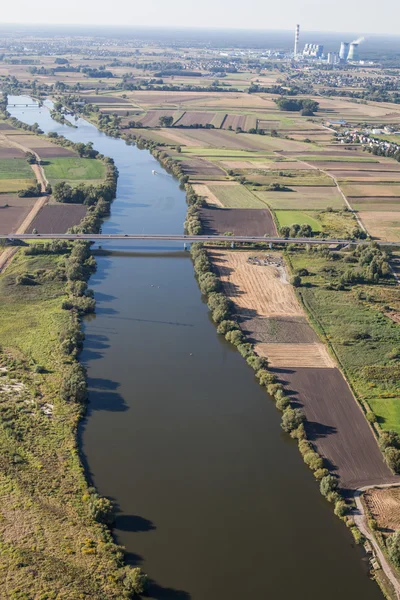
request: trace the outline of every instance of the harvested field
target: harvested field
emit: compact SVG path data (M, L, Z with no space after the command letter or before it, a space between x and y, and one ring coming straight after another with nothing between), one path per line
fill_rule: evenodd
M215 195L225 208L242 209L266 209L266 205L244 186L238 183L235 185L219 185L215 186L212 184L209 185L210 192Z
M235 235L247 235L262 236L266 234L271 235L276 235L276 231L272 215L268 209L261 210L247 209L202 208L200 212L200 217L203 228L203 233L207 235L218 234L223 234L229 231Z
M144 117L140 117L140 121L143 127L160 127L160 117L173 117L175 111L171 110L152 110L147 113Z
M329 174L333 176L337 179L342 181L342 183L353 182L363 182L367 181L372 183L381 181L388 182L400 183L400 168L399 170L390 172L384 171L368 171L364 170L362 171L358 170L352 171L331 171Z
M185 136L200 142L202 146L210 146L218 148L230 148L242 150L260 150L260 145L255 143L253 139L257 136L248 135L249 139L244 139L245 134L237 134L231 131L215 129L185 129ZM261 149L265 149L263 146Z
M223 129L227 129L231 128L234 132L239 126L242 130L246 130L246 119L247 119L246 115L242 115L228 114L223 124Z
M400 216L399 212L367 211L360 211L358 215L366 228L369 234L374 238L386 241L400 241Z
M71 204L55 204L53 205L47 205L42 208L41 209L30 226L29 230L37 229L38 232L42 234L51 233L66 233L69 228L75 225L78 225L82 219L86 214L87 207L83 205Z
M289 390L293 398L304 411L308 421L306 428L308 433L307 437L315 444L319 452L326 460L333 472L339 476L342 487L353 490L362 486L400 482L400 478L393 475L385 464L375 438L365 417L340 371L336 368L298 368L275 368L276 374Z
M17 192L22 189L25 189L31 185L35 184L35 180L32 175L32 179L0 179L0 193L11 192Z
M360 163L356 165L352 162L334 162L324 161L318 163L318 167L328 171L340 171L338 172L347 171L353 171L355 170L361 173L374 171L383 172L400 172L400 165L394 162L390 163L385 163L383 164L377 161L370 163Z
M400 199L391 197L367 197L363 198L355 198L351 199L351 205L355 210L360 211L396 212L400 211Z
M167 140L183 146L200 147L203 145L201 142L195 140L188 137L182 132L182 133L168 129L163 129L158 133Z
M270 169L282 171L289 170L295 170L300 169L303 171L308 170L312 171L316 170L316 168L300 161L293 162L295 161L276 160L262 167L265 169Z
M288 210L300 210L307 209L314 210L325 209L329 206L333 208L342 208L345 202L336 187L324 186L303 186L293 187L288 183L292 191L288 192L273 192L269 191L261 192L254 192L257 197L275 209Z
M258 317L242 319L240 324L242 329L253 343L268 344L278 343L281 344L312 344L319 341L319 339L305 317L287 316L289 317L278 317L262 318Z
M380 184L381 185L369 184L370 183L362 185L350 184L341 185L343 191L345 195L349 198L362 197L360 198L369 197L391 197L395 198L400 199L400 185Z
M396 487L394 488L379 489L379 488L367 490L363 495L363 498L371 517L377 521L378 527L388 533L393 532L400 529L400 488Z
M94 95L93 96L89 95L88 96L82 95L82 99L88 103L97 104L128 104L128 100L125 99L119 96L114 96L102 95Z
M260 161L252 160L225 160L220 163L224 168L229 169L253 169L256 167L260 169L265 169L270 167L271 162L266 162L266 159L261 159Z
M215 117L215 113L211 112L201 112L187 111L174 123L174 127L188 127L196 125L199 125L203 127L210 124L214 117Z
M78 155L73 151L69 149L59 146L52 145L44 147L32 146L31 150L39 155L41 159L55 158L68 157L75 157Z
M208 186L204 184L196 183L198 184L192 184L193 189L196 194L206 199L207 204L219 207L223 207L222 203L218 199L210 190Z
M308 344L300 343L283 343L257 343L254 348L257 354L267 358L270 366L275 368L279 368L283 367L288 368L302 367L323 368L333 368L336 366L326 347L323 343L312 343Z
M192 179L211 179L209 180L218 179L223 179L226 177L226 173L215 164L205 160L199 158L197 159L193 158L193 159L181 161L180 165L185 175L187 175Z
M219 112L215 113L211 123L214 127L220 129L223 124L225 120L226 116L226 113L224 112Z
M209 254L221 280L225 293L234 302L236 310L240 317L252 318L256 317L299 316L304 316L304 312L297 299L292 286L287 282L286 270L282 267L253 265L248 262L249 257L254 256L254 252L237 252L217 250L210 250ZM280 256L274 253L275 258Z

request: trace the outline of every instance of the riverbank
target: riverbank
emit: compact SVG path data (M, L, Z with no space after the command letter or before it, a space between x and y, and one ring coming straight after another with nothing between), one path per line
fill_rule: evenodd
M96 599L125 597L124 578L130 575L123 566L123 553L114 543L106 525L108 508L86 482L77 447L77 427L83 409L82 400L68 392L66 376L78 370L77 354L83 338L76 313L61 308L67 297L64 276L69 263L68 252L27 255L21 249L4 274L0 275L0 335L2 343L0 354L0 407L2 422L0 430L1 459L0 480L2 499L0 588L2 596L11 598L18 595L41 597L47 594L76 597L83 595Z

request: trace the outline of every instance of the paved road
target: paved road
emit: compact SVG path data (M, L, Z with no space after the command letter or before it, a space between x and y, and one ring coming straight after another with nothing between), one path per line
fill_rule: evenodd
M348 244L355 245L369 243L365 240L356 240L352 241L341 239L298 238L289 238L254 236L197 235L157 234L49 234L45 233L39 234L0 234L0 239L28 240L37 239L84 240L96 241L105 240L127 240L164 241L195 242L215 242L252 243L256 242L269 243L292 244L292 243L317 245L321 244L330 245ZM400 247L400 242L376 242L381 246Z

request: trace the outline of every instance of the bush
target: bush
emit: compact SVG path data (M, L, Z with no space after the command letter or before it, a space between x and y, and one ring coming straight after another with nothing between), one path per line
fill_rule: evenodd
M60 397L65 401L78 403L82 404L86 402L87 398L87 394L86 373L83 367L78 363L73 363L63 378L60 389Z
M390 469L395 473L400 473L400 450L396 448L392 447L387 447L384 452L385 460Z
M303 456L309 452L314 450L312 443L307 440L301 440L299 443L298 448L299 446L299 450L302 455Z
M365 539L363 535L357 527L354 526L350 528L350 530L351 532L355 541L358 545L363 545L361 544L365 543Z
M243 358L246 358L251 355L253 351L252 346L250 343L240 343L237 347L237 349Z
M379 442L380 450L385 451L387 447L392 447L400 449L400 435L394 431L389 430L387 431L383 431L380 436Z
M89 510L92 517L98 522L110 526L114 523L115 519L115 515L114 506L112 502L107 498L99 496L96 492L91 490L89 501Z
M262 385L266 387L271 384L274 384L276 380L276 376L272 373L265 369L260 369L256 374L256 376L259 380L260 385ZM239 348L239 352L240 350L240 346Z
M329 474L329 473L328 469L324 468L319 468L321 469L317 469L314 473L314 477L318 480L320 480Z
M368 421L368 422L372 424L377 422L377 418L375 414L371 411L369 411L366 413L366 417Z
M267 366L267 362L265 358L256 355L252 356L247 357L247 363L257 372L262 369L263 369Z
M337 478L331 475L326 475L321 479L320 484L320 491L323 496L327 497L330 492L335 492L338 486L338 482Z
M217 333L219 334L226 335L229 331L238 330L239 328L238 324L234 321L230 320L224 320L219 323L219 324L217 328Z
M295 409L287 408L285 412L283 413L282 418L281 426L284 431L288 433L298 428L305 420L305 416L302 410L297 408Z
M335 505L334 512L335 515L341 518L345 516L348 512L348 508L346 502L342 500L338 500Z
M236 346L238 346L243 343L244 337L243 333L239 330L234 330L232 331L228 331L225 337L226 340Z
M200 289L202 293L206 295L215 292L219 289L220 283L217 277L212 273L208 272L200 275L198 280Z
M290 405L290 401L289 397L285 396L279 396L276 400L276 407L281 411L285 411Z
M317 452L313 451L309 451L303 456L304 461L311 470L315 471L319 469L323 468L323 459L319 456Z
M125 576L123 579L123 585L130 595L131 599L135 595L143 594L146 590L148 583L148 578L139 567L132 568L128 567L125 570Z

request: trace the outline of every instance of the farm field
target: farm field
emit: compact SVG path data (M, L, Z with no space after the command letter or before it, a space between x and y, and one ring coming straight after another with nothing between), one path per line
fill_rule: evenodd
M301 225L305 224L310 225L313 231L314 232L318 233L322 231L322 226L321 222L317 218L318 213L296 211L290 210L275 210L275 216L278 222L279 227L292 226L293 224L297 224Z
M0 196L0 234L16 233L18 228L27 216L31 210L31 206L27 205L15 206L10 206L6 207L2 206L2 199Z
M336 187L299 186L291 188L293 191L289 192L255 191L254 194L261 200L266 203L271 207L275 209L295 209L312 209L316 210L321 209L325 209L329 207L336 209L344 207L344 201Z
M82 219L86 214L87 206L74 204L55 204L51 205L46 205L41 209L29 228L28 232L32 232L35 228L40 234L53 233L65 233L72 227L79 224Z
M400 199L400 185L392 185L384 183L378 185L368 183L364 184L346 184L341 186L344 193L347 197L353 198L358 197L364 198L369 196L376 197L394 197Z
M367 211L361 210L358 215L371 236L376 239L387 241L400 241L400 211L395 212L381 211Z
M54 158L45 161L43 165L46 177L53 184L62 181L75 184L87 181L91 183L99 183L104 179L105 173L105 167L101 161L93 159L76 157L72 158L67 157L63 158Z
M0 180L15 179L34 179L34 177L32 169L25 159L19 158L10 158L8 159L0 158Z
M291 188L294 186L305 186L309 187L318 186L336 187L332 178L318 170L301 170L301 162L298 165L298 170L289 171L277 170L268 170L266 173L261 167L254 171L254 164L253 166L253 170L243 173L246 177L248 181L259 183L262 185L268 185L275 183ZM279 164L275 165L278 169Z
M203 127L210 124L213 120L216 115L212 112L202 112L186 111L180 118L175 121L174 127L188 127L196 125L200 125Z
M266 205L244 186L239 184L233 185L213 185L212 183L208 186L210 191L219 201L225 208L231 208L266 209Z
M292 286L288 285L286 276L281 267L250 265L247 259L255 253L239 252L227 252L210 250L209 254L221 279L225 292L234 303L244 330L249 334L259 351L277 363L273 370L295 400L297 405L303 408L307 418L307 436L316 446L319 452L329 463L333 472L337 474L343 487L354 489L361 485L386 483L400 479L391 475L384 461L373 434L346 382L324 345L314 341L314 334L304 318L304 311L297 299ZM293 343L288 334L291 328L294 332L294 338L299 339L299 343ZM274 252L271 259L279 262L279 254ZM261 342L263 332L269 341ZM301 362L309 366L297 366ZM261 258L267 254L257 253ZM353 435L356 427L358 436ZM319 366L311 366L317 361Z
M247 209L202 208L200 212L200 217L202 224L204 235L223 234L229 231L235 235L247 235L262 236L266 234L271 235L276 235L276 230L272 216L268 209L261 210Z
M367 401L372 410L376 411L380 423L383 428L394 428L400 432L400 420L393 422L393 413L400 414L400 396L395 374L391 375L394 363L390 360L390 354L395 348L400 346L400 327L385 314L385 306L390 305L394 311L400 312L400 300L393 280L375 287L364 285L359 288L355 285L350 291L329 289L325 286L339 279L348 267L348 263L336 260L332 271L332 262L323 257L308 252L296 252L289 255L293 269L307 268L311 276L302 277L306 285L299 288L298 293L322 336L333 348L338 360L358 398ZM383 378L373 377L368 370L372 367L385 374ZM365 297L369 297L368 301L359 297L359 289Z
M190 158L192 159L182 160L180 164L184 174L189 176L190 180L220 180L226 178L226 172L220 168L216 164L200 158Z
M0 194L10 192L17 192L28 187L33 184L36 183L34 178L30 179L0 179Z
M376 520L380 529L387 533L400 529L400 488L396 487L397 488L385 489L376 488L365 491L363 495L363 499L371 518Z

